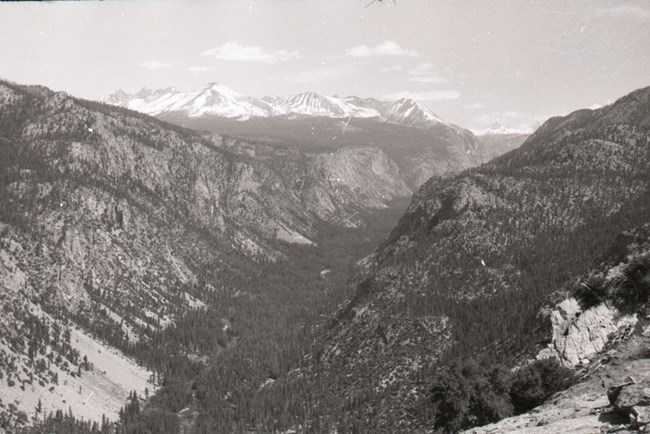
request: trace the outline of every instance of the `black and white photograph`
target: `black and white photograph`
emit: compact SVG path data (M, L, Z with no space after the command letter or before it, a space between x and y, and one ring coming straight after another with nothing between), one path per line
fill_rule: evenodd
M51 1L0 1L0 434L563 434L650 433L650 0L57 0Z

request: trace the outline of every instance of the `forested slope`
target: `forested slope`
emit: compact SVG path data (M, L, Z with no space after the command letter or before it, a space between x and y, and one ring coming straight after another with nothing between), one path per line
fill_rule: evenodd
M227 150L233 146L247 146L215 135L209 137L124 109L78 99L40 87L0 82L0 306L3 312L0 337L3 427L19 426L60 410L100 423L104 412L114 422L134 389L140 399L163 386L154 400L163 415L155 418L177 424L176 412L191 401L190 382L213 356L234 351L256 355L253 372L279 370L304 350L318 321L318 311L333 297L325 290L348 275L347 260L367 252L374 239L395 221L392 202L410 193L402 179L390 176L391 166L381 154L364 151L331 157L346 160L344 165L295 157L280 165ZM330 177L335 170L349 176L333 185ZM353 249L339 250L348 240L357 240ZM320 270L331 269L328 279L320 279ZM323 233L328 231L339 243L332 243ZM319 243L335 258L326 259ZM99 355L115 352L115 359Z
M360 425L373 432L432 428L434 415L428 402L433 368L456 358L490 358L514 363L537 343L535 337L540 331L536 313L548 295L571 279L575 279L604 254L618 234L649 221L650 137L650 87L633 92L601 110L582 110L561 118L550 119L521 147L482 166L448 178L432 178L419 191L387 242L362 262L368 271L353 297L337 313L328 337L318 342L296 378L307 377L315 391L313 419L340 426ZM325 419L317 415L337 414Z

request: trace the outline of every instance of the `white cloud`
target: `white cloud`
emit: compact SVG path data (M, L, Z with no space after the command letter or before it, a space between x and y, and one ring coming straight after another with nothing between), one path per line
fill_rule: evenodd
M616 6L603 8L599 8L594 11L595 16L620 17L629 18L646 19L650 19L650 10L639 6L629 5L618 5Z
M374 47L370 47L366 45L357 45L346 50L346 56L357 57L386 56L401 56L416 57L420 54L415 50L410 50L402 48L399 44L393 41L386 41Z
M258 46L245 46L235 42L227 42L216 47L204 51L200 55L205 56L213 57L220 60L242 62L251 62L274 63L302 58L298 51L279 50L271 51Z
M450 100L457 100L462 94L456 90L437 90L435 91L428 91L420 92L404 91L391 93L383 95L382 98L388 100L395 100L403 98L409 98L418 101L427 101Z
M479 102L475 102L475 103L464 105L463 108L470 109L480 109L485 108L485 105L483 103Z
M432 64L428 62L424 62L426 63L421 63L408 71L409 76L408 81L418 83L423 83L427 84L434 83L445 83L449 81L445 78L433 74L434 68Z
M217 68L216 67L210 66L204 66L198 65L200 66L192 66L188 68L189 71L194 73L197 74L205 72L209 72L213 71Z
M158 60L152 60L144 62L143 62L138 65L142 67L153 70L158 69L167 68L171 68L174 66L173 63L157 61Z

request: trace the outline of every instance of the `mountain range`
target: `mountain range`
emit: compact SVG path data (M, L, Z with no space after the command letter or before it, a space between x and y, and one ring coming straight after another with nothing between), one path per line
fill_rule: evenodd
M432 176L443 175L481 164L521 143L527 134L493 134L476 137L468 130L447 122L413 100L381 101L373 98L345 97L326 97L310 92L288 97L268 97L257 99L239 94L220 84L210 83L196 92L181 92L173 88L157 90L143 89L134 95L119 91L103 100L107 103L133 109L188 128L241 138L250 143L264 145L267 152L271 148L284 152L288 148L307 153L326 152L362 147L377 149L394 161L407 184L413 191Z
M445 122L441 118L416 102L406 98L395 101L386 102L371 98L324 96L311 92L307 92L287 97L266 97L258 99L240 94L219 83L209 83L197 91L185 92L170 88L155 90L143 89L132 96L120 90L104 99L105 102L152 115L160 115L164 113L176 113L191 117L216 116L241 120L245 120L255 117L280 117L292 119L311 117L344 118L375 118L383 121L400 125L426 127Z

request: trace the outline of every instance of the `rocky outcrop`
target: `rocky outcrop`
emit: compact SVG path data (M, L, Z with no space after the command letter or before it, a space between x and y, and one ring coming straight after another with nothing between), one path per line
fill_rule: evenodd
M557 357L566 367L572 367L579 364L586 365L590 362L590 358L602 350L609 341L613 334L630 332L638 320L635 314L625 315L609 303L602 303L588 309L583 310L575 298L570 298L561 302L550 314L550 318L552 326L552 341L547 348L541 351L537 357L543 359L550 357Z

